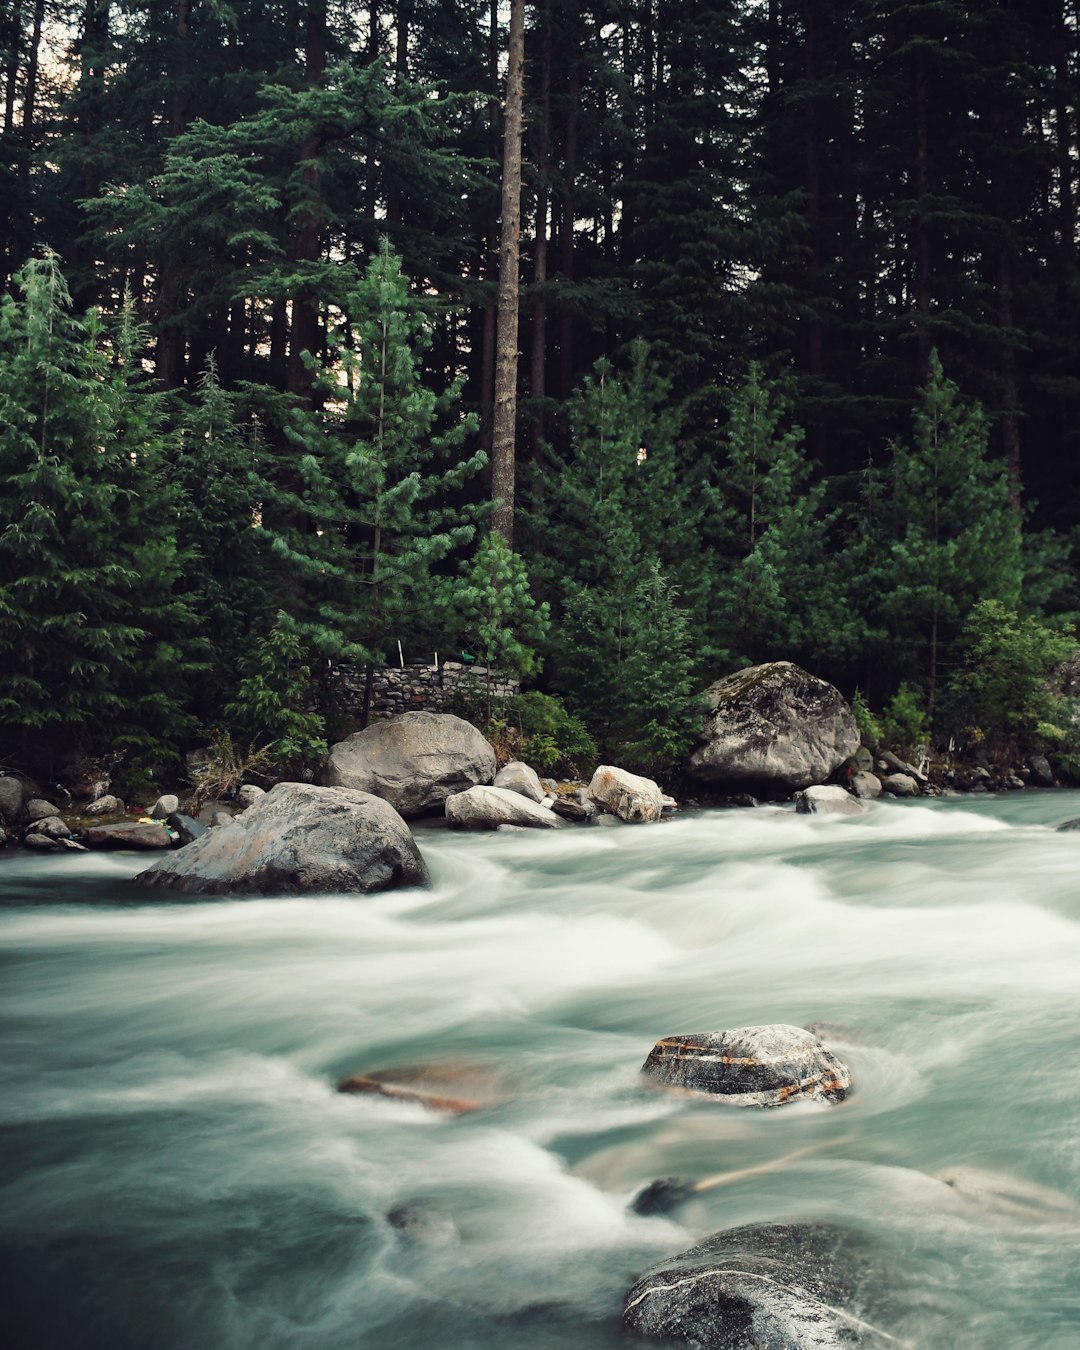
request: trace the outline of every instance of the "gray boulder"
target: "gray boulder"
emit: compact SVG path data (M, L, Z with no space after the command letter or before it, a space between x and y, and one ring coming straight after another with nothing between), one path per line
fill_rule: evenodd
M176 795L172 794L166 794L159 797L148 813L154 820L164 820L170 815L178 811L180 803Z
M78 839L89 849L115 850L135 850L139 851L172 849L173 839L164 823L123 822L114 824L92 825L82 830Z
M870 1324L865 1300L884 1279L882 1264L863 1235L834 1225L801 1223L751 1225L718 1233L650 1270L631 1287L624 1302L623 1327L630 1333L667 1342L680 1341L703 1350L849 1350L879 1350L898 1344L897 1338Z
M794 1025L774 1024L706 1033L692 1033L668 1037L656 1044L643 1065L641 1072L661 1085L721 1097L729 1104L748 1107L778 1107L804 1098L829 1103L842 1101L851 1086L850 1071L815 1034Z
M373 892L428 883L427 869L407 825L388 802L359 790L282 782L240 815L168 855L138 875L135 881L188 894L289 894Z
M445 802L446 821L451 828L479 830L484 829L496 829L503 825L519 827L549 829L561 826L563 822L551 809L515 791L498 786L478 785L463 792L451 795Z
M331 748L323 776L326 785L346 787L379 796L390 803L403 817L409 818L440 811L449 795L493 782L496 771L495 752L475 726L451 714L412 712L374 723Z
M851 789L855 796L864 799L874 799L880 796L882 789L880 780L873 772L860 770L854 773L850 779Z
M851 710L835 687L789 662L773 662L737 672L714 683L706 692L710 713L701 737L702 743L692 754L687 771L701 782L785 794L823 782L860 747L860 735Z
M104 795L89 803L81 808L81 815L93 817L125 813L125 803L119 798L113 795Z
M237 801L245 808L249 807L265 795L265 789L253 784L242 784L236 792Z
M176 812L170 814L166 819L166 824L177 836L177 842L181 847L190 843L195 839L209 833L207 827L187 814Z
M24 787L21 780L13 776L5 775L0 777L0 824L11 825L17 824L22 817L24 798Z
M1044 755L1035 755L1029 760L1030 774L1030 781L1034 786L1049 787L1054 786L1054 775L1048 760Z
M861 803L842 787L837 785L819 785L810 787L793 794L797 813L812 814L829 814L852 815L860 814L863 810Z
M69 838L72 832L61 817L56 815L38 819L31 824L26 832L27 836L34 834L43 834L54 840Z
M613 766L601 765L596 770L589 785L588 791L593 800L628 823L650 823L660 820L667 799L655 781Z
M59 810L54 804L39 798L33 798L26 802L24 809L25 816L31 823L40 820L59 815Z
M888 775L883 781L881 786L884 791L894 796L901 797L914 797L919 795L919 786L917 782L911 775L901 772L897 772Z
M494 786L521 794L534 802L542 803L549 795L536 772L528 765L519 761L510 761L495 775Z

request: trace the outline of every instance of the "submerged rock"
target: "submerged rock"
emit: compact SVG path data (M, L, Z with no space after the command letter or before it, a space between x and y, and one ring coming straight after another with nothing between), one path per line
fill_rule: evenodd
M441 810L447 797L480 784L491 784L497 771L494 751L479 731L463 719L450 714L411 712L377 722L331 747L323 777L325 784L367 792L387 801L406 819Z
M866 1237L849 1229L824 1224L751 1225L716 1234L649 1271L626 1294L622 1319L625 1330L653 1339L684 1342L703 1350L848 1350L852 1347L876 1350L895 1345L897 1339L866 1321L862 1305L868 1287L879 1274Z
M339 1082L338 1091L347 1094L375 1095L422 1106L429 1110L452 1115L468 1114L492 1105L499 1098L491 1072L482 1067L452 1064L433 1064L412 1068L402 1068L353 1075Z
M863 810L862 804L842 787L835 785L817 785L797 792L794 797L797 812L807 814L832 814L851 815L860 814Z
M743 670L714 683L706 692L711 711L701 737L703 744L691 756L687 771L702 782L787 794L825 781L859 748L860 734L850 709L837 688L789 662L773 662Z
M737 1106L774 1107L805 1099L831 1103L843 1100L851 1085L850 1071L814 1033L785 1023L713 1032L667 1037L656 1044L642 1067L643 1074L665 1086L716 1097Z
M427 883L427 870L409 828L390 804L370 794L343 788L323 788L301 783L281 783L236 818L218 826L139 874L135 881L190 894L288 894L372 892Z

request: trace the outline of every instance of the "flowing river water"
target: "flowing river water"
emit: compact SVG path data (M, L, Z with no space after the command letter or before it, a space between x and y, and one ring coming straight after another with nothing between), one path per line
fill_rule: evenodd
M136 891L129 879L145 862L127 855L0 858L0 1131L0 1340L16 1350L337 1350L337 1346L399 1350L616 1350L623 1293L643 1269L717 1230L754 1222L834 1220L884 1243L896 1344L969 1350L1076 1350L1080 1329L1080 835L1052 829L1080 812L1080 792L1023 792L913 803L872 803L860 818L796 816L789 806L689 814L662 825L465 836L420 830L433 888L375 896L169 902ZM640 1064L660 1036L776 1022L821 1024L855 1079L847 1102L757 1111L671 1097L642 1086ZM428 1064L476 1066L460 1082L493 1098L487 1109L451 1117L406 1101L335 1091L349 1073ZM731 1175L666 1214L638 1216L627 1203L653 1177Z

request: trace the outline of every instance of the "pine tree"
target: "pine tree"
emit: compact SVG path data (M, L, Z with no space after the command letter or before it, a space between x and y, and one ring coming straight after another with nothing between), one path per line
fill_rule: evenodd
M347 299L344 319L329 333L338 359L335 378L323 382L324 411L292 407L285 429L293 448L287 462L296 475L290 488L281 467L266 473L261 533L284 572L282 579L291 614L310 654L371 664L381 662L399 641L425 645L442 624L437 603L438 566L472 539L475 527L463 488L484 464L483 454L465 449L476 420L459 411L459 384L438 395L421 381L422 354L430 341L430 322L386 240Z
M933 724L938 685L949 662L951 645L974 603L995 598L1013 610L1019 602L1022 575L1018 516L1010 503L1008 485L1002 466L988 455L989 426L980 406L964 401L956 384L946 378L936 351L930 356L930 376L915 407L913 444L895 447L892 504L895 534L890 551L892 581L884 606L893 641L913 645L917 657L912 672L925 681L928 714Z
M191 611L176 589L187 558L175 539L176 498L163 474L164 447L158 410L143 383L130 328L109 345L94 311L82 322L69 315L70 298L54 253L30 262L18 277L21 299L3 296L0 309L0 623L0 725L29 753L102 741L145 754L183 729L182 688L194 665Z
M801 428L791 423L791 405L777 381L769 379L759 363L751 362L745 381L731 395L725 439L726 457L712 487L709 531L714 543L716 572L713 589L714 641L730 662L755 662L767 659L819 659L845 649L847 617L835 569L830 559L829 517L824 508L824 484L814 479Z

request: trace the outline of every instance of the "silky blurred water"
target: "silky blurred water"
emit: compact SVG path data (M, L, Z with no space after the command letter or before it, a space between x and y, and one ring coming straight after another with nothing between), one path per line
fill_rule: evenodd
M1080 1341L1080 833L1055 833L1053 825L1080 814L1080 793L1020 792L1006 796L870 805L861 818L802 818L786 807L694 814L661 825L470 836L420 832L434 887L379 896L168 903L131 885L143 859L121 856L0 857L0 1272L0 1340L21 1350L219 1350L306 1348L597 1350L623 1345L618 1323L624 1289L649 1265L716 1230L750 1222L820 1218L850 1225L883 1243L896 1343L967 1350L1073 1350ZM856 1083L844 1105L759 1112L669 1098L643 1087L637 1070L659 1036L769 1022L822 1023ZM478 1066L491 1076L489 1108L450 1118L407 1102L336 1092L346 1074L430 1064ZM665 1216L639 1217L627 1203L653 1177L731 1175Z

